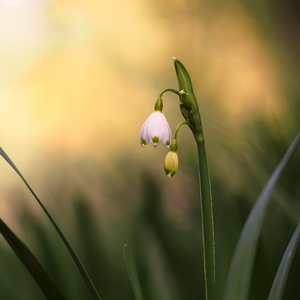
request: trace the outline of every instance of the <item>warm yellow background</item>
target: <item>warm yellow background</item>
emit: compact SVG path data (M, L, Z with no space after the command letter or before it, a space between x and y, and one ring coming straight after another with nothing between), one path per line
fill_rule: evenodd
M178 87L171 57L175 56L182 61L190 73L211 144L228 139L239 141L244 138L239 129L240 121L257 113L271 118L284 112L285 102L278 81L278 71L271 47L263 40L256 24L234 0L223 7L206 1L182 1L113 0L95 1L0 0L0 144L28 179L32 179L35 188L39 188L41 179L49 168L58 176L72 180L72 167L64 176L61 158L70 165L79 158L91 158L108 165L114 165L117 174L117 163L115 159L120 153L133 163L140 161L146 168L163 171L161 166L166 152L162 147L155 151L149 147L142 149L139 145L139 130L146 117L151 113L157 96L165 87ZM178 100L175 95L165 95L165 112L173 129L182 120L177 109ZM11 183L20 184L8 166L1 159L0 166L1 179L0 184L1 190ZM7 205L8 195L0 201L1 206Z

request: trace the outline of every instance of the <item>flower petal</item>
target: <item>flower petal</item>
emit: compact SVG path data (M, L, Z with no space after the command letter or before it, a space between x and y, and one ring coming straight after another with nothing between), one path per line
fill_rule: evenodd
M168 148L171 141L171 130L167 121L163 113L159 111L155 111L147 118L143 125L141 129L140 136L140 141L142 146L146 146L149 142L150 141L155 148L159 145L160 141L161 142Z

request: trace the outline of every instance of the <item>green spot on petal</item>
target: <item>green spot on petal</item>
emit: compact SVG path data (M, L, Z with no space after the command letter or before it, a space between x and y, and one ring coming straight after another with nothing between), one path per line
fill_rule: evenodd
M155 136L155 138L154 136L152 140L153 144L158 144L159 142L159 137Z

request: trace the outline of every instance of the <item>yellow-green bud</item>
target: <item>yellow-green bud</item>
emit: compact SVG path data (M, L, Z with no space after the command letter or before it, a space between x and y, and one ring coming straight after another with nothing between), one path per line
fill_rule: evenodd
M175 174L178 168L178 156L176 152L173 151L169 151L165 159L164 167L166 175L170 177L173 177Z

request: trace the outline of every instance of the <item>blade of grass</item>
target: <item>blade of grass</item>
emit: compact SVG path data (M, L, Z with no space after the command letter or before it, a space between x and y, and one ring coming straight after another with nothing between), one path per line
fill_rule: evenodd
M136 300L144 300L144 298L141 287L140 283L136 269L132 255L130 250L127 244L125 244L123 248L124 255L127 269L130 281L135 297Z
M282 297L284 290L285 285L293 258L297 248L300 238L300 223L299 223L292 237L284 254L277 272L269 295L268 300L280 300Z
M273 173L263 190L256 202L245 224L234 254L227 279L224 297L225 300L244 300L248 298L249 289L252 270L259 234L263 221L266 208L275 185L282 171L300 143L300 133L299 133L289 148L281 161Z
M68 241L63 234L45 207L31 188L23 176L14 164L1 147L0 148L0 154L19 176L25 184L39 204L47 216L59 235L61 239L65 245L71 256L74 262L90 293L92 299L95 300L101 300L100 296L99 295L87 273L81 262L77 256L75 252Z
M61 292L52 279L30 250L27 247L10 229L4 222L1 218L0 221L0 232L3 236L12 249L29 272L40 288L48 300L54 300L67 300L66 299Z

